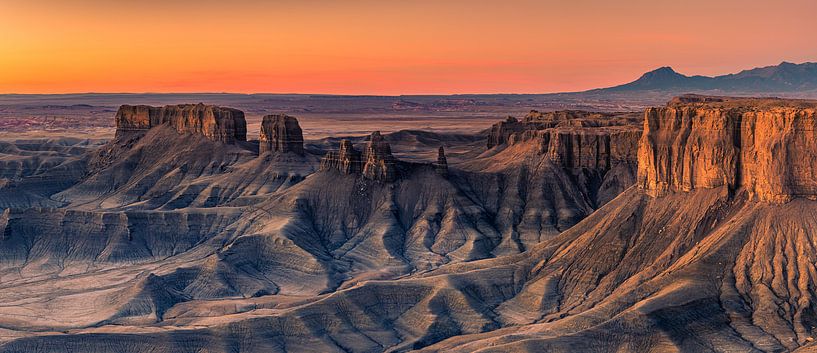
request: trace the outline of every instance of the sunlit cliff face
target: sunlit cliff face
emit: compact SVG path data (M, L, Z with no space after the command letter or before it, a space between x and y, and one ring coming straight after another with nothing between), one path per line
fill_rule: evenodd
M238 0L229 2L177 0L108 2L97 0L7 0L0 5L0 92L35 93L60 92L168 91L303 92L396 94L400 93L543 92L581 90L624 82L636 78L643 71L668 64L682 72L713 74L778 63L782 52L788 61L811 61L817 54L808 34L817 31L817 24L808 15L817 11L817 3L807 0L788 0L780 2L726 0L714 2L698 0L684 2L648 1L609 2L598 0L569 2L555 1L469 1L355 2Z

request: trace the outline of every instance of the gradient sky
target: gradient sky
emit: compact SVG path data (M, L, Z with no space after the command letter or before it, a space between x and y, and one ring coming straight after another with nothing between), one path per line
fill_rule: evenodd
M683 73L713 75L785 62L817 61L817 0L613 0L526 1L504 0L435 1L203 0L0 0L0 93L135 92L241 92L371 94L460 93L538 93L581 90L624 83L655 67L668 65Z

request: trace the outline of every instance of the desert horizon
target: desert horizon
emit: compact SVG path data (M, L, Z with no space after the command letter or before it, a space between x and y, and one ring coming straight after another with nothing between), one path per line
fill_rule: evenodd
M586 93L601 90L617 88L627 84L622 82L612 83L607 86L590 86L574 90L537 92L533 91L511 92L425 92L403 93L399 92L393 93L363 92L364 93L306 91L296 92L246 91L124 91L71 91L49 92L29 92L25 93L13 92L0 92L0 96L72 96L95 95L200 95L204 96L215 95L251 95L300 96L308 95L318 96L400 97L405 96L472 96L553 95ZM807 66L817 64L815 61L806 61L799 63L784 60L750 68L744 67L737 67L731 71L715 73L709 76L696 73L690 74L678 73L669 65L656 66L644 73L660 72L667 69L679 75L695 78L701 77L706 79L723 78L748 71L761 71L789 65L798 65ZM638 77L633 77L633 81L638 81ZM807 91L810 89L803 89L800 91ZM737 90L732 94L741 92Z

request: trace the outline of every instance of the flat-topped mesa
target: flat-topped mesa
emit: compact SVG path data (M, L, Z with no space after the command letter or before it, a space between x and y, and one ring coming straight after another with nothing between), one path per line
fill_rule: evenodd
M201 135L211 140L228 143L232 143L236 141L246 141L246 123L243 112L236 109L200 104L167 105L163 107L121 105L115 116L116 126L116 138L136 132L145 131L157 126L166 125L174 128L177 132Z
M398 176L396 161L392 154L390 146L384 139L378 130L371 134L362 158L363 163L363 176L370 179L388 182L392 182L396 180Z
M666 107L646 109L644 120L644 133L640 142L638 157L638 186L654 196L664 193L725 186L731 190L745 189L751 198L769 202L782 203L797 197L817 199L817 101L689 96L674 98Z
M281 114L275 115L267 115L262 118L261 128L259 138L259 154L263 154L267 152L286 153L294 153L298 155L303 155L304 151L303 144L303 135L297 119L293 117Z
M437 160L434 164L434 166L436 173L444 177L448 177L448 168L447 159L445 155L444 147L440 146L438 150L438 156Z
M362 172L361 156L360 152L355 149L350 141L345 139L341 141L339 149L336 151L329 151L322 159L320 165L320 171L327 171L334 170L344 174L356 174Z

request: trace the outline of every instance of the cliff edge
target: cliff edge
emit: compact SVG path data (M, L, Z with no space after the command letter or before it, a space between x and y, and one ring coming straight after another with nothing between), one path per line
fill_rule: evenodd
M199 103L199 104L170 105L162 107L156 107L144 105L122 105L118 110L115 117L117 138L136 132L146 131L156 126L163 125L171 126L178 132L204 136L210 140L227 143L233 143L237 141L246 141L247 128L244 113L240 110Z
M654 196L668 192L725 186L732 190L745 189L752 199L780 203L799 197L817 200L817 123L815 116L817 101L800 100L712 97L689 95L673 99L666 107L646 109L644 128L638 151L638 186Z
M299 125L298 120L294 117L278 114L280 115L268 115L263 117L261 127L259 138L259 154L263 154L267 152L294 153L300 156L304 154L302 130Z

